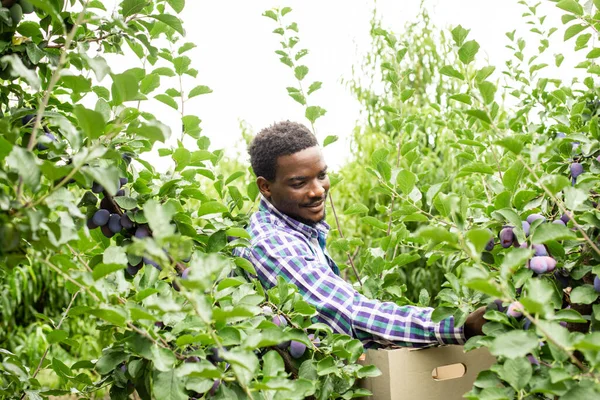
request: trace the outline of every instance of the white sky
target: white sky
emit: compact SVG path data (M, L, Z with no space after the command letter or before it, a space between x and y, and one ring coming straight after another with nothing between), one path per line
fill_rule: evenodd
M192 60L192 66L199 71L197 79L185 80L188 89L198 84L208 85L214 92L191 99L186 105L186 113L198 115L202 120L203 131L212 141L211 149L243 147L238 120L244 120L251 125L255 132L279 120L288 119L306 123L303 107L288 97L286 87L296 84L292 70L280 62L274 51L279 49L279 36L272 33L277 23L260 15L268 8L290 6L294 11L286 16L287 23L298 22L300 42L296 48L309 48L309 55L301 59L310 69L306 82L323 81L323 87L311 97L311 103L327 108L327 114L317 121L317 132L320 140L331 134L339 135L341 140L325 149L329 164L334 167L339 166L349 154L349 138L359 117L359 104L341 82L341 78L350 79L352 68L370 48L369 24L374 4L373 0L318 0L266 1L230 0L210 1L188 0L185 9L181 15L187 34L185 41L194 42L198 47L186 53ZM504 47L509 42L504 33L517 29L517 35L528 37L528 27L521 15L526 9L515 0L427 0L432 19L437 26L449 28L460 24L471 31L469 38L477 40L481 46L478 57L483 56L500 71L511 52ZM383 27L398 33L407 21L414 19L418 12L420 0L377 0L377 7L383 18ZM179 112L151 99L142 108L152 112L173 130L172 145L179 136ZM560 27L561 12L548 0L539 7L541 15L548 14L554 26ZM573 40L563 45L563 28L552 37L560 52L572 52ZM168 158L148 157L161 171L169 168ZM111 66L115 72L140 64L133 55L130 64L121 62ZM566 58L563 67L580 61L586 54ZM176 87L177 81L172 78L163 88Z

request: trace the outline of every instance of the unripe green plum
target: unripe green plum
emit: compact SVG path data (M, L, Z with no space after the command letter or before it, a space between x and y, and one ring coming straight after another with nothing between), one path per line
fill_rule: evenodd
M18 25L21 20L23 15L23 10L20 4L14 4L10 9L11 18L13 22L13 27Z
M24 14L29 14L33 12L34 12L34 6L27 0L20 0L19 4L21 5L22 10Z

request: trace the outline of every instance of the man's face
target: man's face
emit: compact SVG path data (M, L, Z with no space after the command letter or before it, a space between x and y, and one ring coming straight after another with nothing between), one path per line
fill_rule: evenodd
M320 149L317 145L290 155L278 157L275 180L271 182L261 177L257 179L258 186L264 196L281 212L301 222L312 225L323 220L325 216L325 202L330 185L327 173L327 167Z

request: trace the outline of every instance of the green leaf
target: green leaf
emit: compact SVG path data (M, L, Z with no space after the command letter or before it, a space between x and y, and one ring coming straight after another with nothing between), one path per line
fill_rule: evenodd
M119 105L126 101L137 100L139 89L138 80L135 74L127 71L121 74L111 74L113 81L111 88L113 106Z
M473 109L469 110L466 110L465 113L470 116L474 117L480 120L489 124L491 124L491 121L488 116L487 113L481 110Z
M490 104L494 101L494 97L497 89L495 85L488 81L484 81L480 83L479 82L478 86L483 99L486 104Z
M517 155L520 154L524 146L524 144L518 137L510 136L511 137L506 137L496 141L494 143L499 145L505 148L513 153Z
M524 358L517 358L513 359L509 359L503 364L501 377L511 385L516 390L522 390L530 380L532 376L532 367L530 362Z
M92 275L94 279L94 280L98 280L114 272L125 268L126 266L127 265L119 264L102 264L95 265Z
M328 135L325 139L323 143L323 147L325 147L337 141L338 140L338 136L334 135Z
M166 0L173 9L175 11L178 13L179 13L184 9L185 5L185 0Z
M88 167L86 166L82 167L82 172L88 175L95 181L99 183L110 195L114 196L119 189L118 185L119 181L120 172L116 167L112 165L108 167Z
M457 240L456 234L452 233L441 227L433 226L427 226L420 229L416 232L417 237L421 237L432 241L436 243L445 242L452 244L456 243L458 239Z
M413 89L406 89L401 92L400 97L401 101L404 102L409 99L413 96L415 90Z
M177 212L173 203L169 203L169 202L162 204L152 198L144 204L144 214L149 224L153 234L153 237L159 239L163 237L169 236L175 233L175 227L171 223L172 218Z
M274 11L270 10L266 10L262 15L269 18L274 19L272 20L276 21L278 20L278 16L277 15Z
M307 107L305 112L305 116L310 122L314 124L317 119L326 114L326 110L318 106L310 106L308 107Z
M396 182L401 191L406 195L409 195L413 190L415 186L417 178L415 174L410 171L403 169L398 174L396 178Z
M440 74L448 76L457 78L461 80L465 79L464 75L454 68L453 66L448 65L443 67L439 70Z
M252 263L246 259L240 257L236 257L234 263L235 261L236 266L240 267L241 268L250 274L255 275L256 275L256 271Z
M164 23L172 28L183 36L185 36L185 31L182 25L182 23L180 19L172 15L166 14L157 14L148 16L156 19Z
M592 285L584 284L573 289L570 295L571 302L577 304L592 304L597 299L600 294L594 290L594 288Z
M587 59L594 59L600 57L600 48L593 48L586 56Z
M481 253L489 241L493 236L489 230L485 229L472 229L467 232L466 236L469 241L473 244L477 253Z
M305 65L301 65L296 67L295 66L294 73L297 80L302 81L309 71L308 67L304 66Z
M118 207L120 207L125 210L131 210L137 207L137 200L134 198L126 196L117 196L112 199L120 206Z
M170 96L166 94L159 94L153 97L155 98L155 99L167 105L176 110L178 110L178 103Z
M143 78L140 84L140 92L144 94L147 94L151 92L160 87L160 75L156 73L150 73Z
M275 377L281 374L285 374L285 367L284 362L280 355L275 350L271 350L263 356L263 376L270 377Z
M587 28L587 26L582 24L574 24L567 28L564 35L564 41L566 41L571 38L575 36L582 31Z
M451 33L456 46L462 46L470 30L465 29L460 25L458 25L458 26L453 29L452 29Z
M459 101L466 104L471 105L472 103L472 97L467 94L456 94L451 96L450 95L449 99Z
M477 53L480 47L478 43L474 39L463 44L459 50L458 53L460 61L464 64L469 64L474 60Z
M123 0L121 3L121 15L126 18L143 10L143 8L149 4L149 0Z
M541 180L541 183L549 189L552 194L557 194L565 188L571 185L571 183L568 178L563 175L556 175L552 174L550 175L544 175Z
M119 264L125 267L128 261L124 246L110 246L105 249L102 258L103 263L108 264Z
M185 384L186 380L180 378L177 374L177 369L172 369L167 371L161 371L153 370L153 381L152 390L153 398L168 400L187 400L189 397L185 390Z
M202 215L221 213L228 212L229 210L226 206L221 203L217 201L208 201L210 202L206 202L202 203L197 213L198 216L204 216Z
M307 93L307 95L309 95L322 87L322 82L316 81L309 86Z
M73 109L73 111L78 120L80 126L88 138L92 139L96 139L100 137L104 132L105 126L105 122L102 114L96 111L92 110L86 108L81 105L76 105Z
M0 58L0 63L10 63L11 65L10 75L16 77L20 77L24 79L32 88L32 89L38 91L41 87L41 82L37 74L25 66L19 57L14 54L6 55Z
M349 206L349 207L344 210L344 215L354 215L368 213L369 210L368 207L360 203L356 203Z
M512 248L504 258L501 267L501 272L502 276L506 278L512 275L515 271L521 267L526 265L527 260L531 258L533 252L529 249L525 248Z
M576 234L564 225L549 223L544 223L536 228L532 238L533 243L541 244L546 243L550 241L567 240L573 240L577 238Z
M99 308L97 309L91 309L87 311L88 313L106 321L112 324L117 326L124 327L127 320L127 318L123 310L112 309L106 308Z
M537 335L530 331L522 331L515 330L500 335L494 339L490 347L490 352L496 356L500 356L512 359L520 357L524 357L528 354L533 352L539 345L539 341Z
M51 331L51 332L46 335L46 338L49 344L57 343L61 342L65 339L67 339L69 335L66 331L58 329L58 330Z
M6 159L7 166L12 170L16 172L23 181L23 184L35 191L39 189L41 175L37 157L34 156L33 153L19 146L14 146Z
M560 0L556 6L561 9L579 16L582 16L584 12L583 7L575 0Z
M212 88L211 90L208 86L200 85L195 87L189 92L188 97L188 98L192 98L199 95L205 94L212 93Z
M576 210L588 199L588 195L586 190L581 189L570 186L564 188L564 192L565 202L566 207L571 210Z

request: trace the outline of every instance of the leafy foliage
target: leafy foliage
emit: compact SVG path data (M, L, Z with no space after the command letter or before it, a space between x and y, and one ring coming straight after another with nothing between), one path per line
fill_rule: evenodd
M202 134L200 117L185 108L188 99L212 93L186 54L195 44L184 41L185 29L177 15L184 10L184 0L124 0L112 16L100 1L3 0L0 12L0 287L2 291L0 333L0 395L9 398L36 398L67 394L88 398L107 391L112 398L126 398L135 391L140 398L348 398L364 396L356 381L378 373L371 367L357 364L363 344L310 321L316 311L285 281L266 292L253 277L254 267L231 251L249 243L244 227L259 194L250 172L218 150L210 150L210 140ZM479 44L462 25L445 32L433 27L425 10L400 36L383 27L375 15L370 28L374 46L349 86L363 106L363 120L356 130L352 162L331 176L332 252L349 262L341 270L365 295L402 304L436 305L435 320L453 315L459 325L478 304L488 304L484 336L470 339L465 349L487 346L499 362L480 374L467 399L552 398L577 399L598 397L600 259L597 175L600 171L596 58L600 57L591 40L600 18L598 2L555 1L563 12L564 38L581 51L583 79L566 82L546 71L549 61L560 67L563 55L550 56L551 42L560 34L535 7L523 1L524 17L539 43L528 43L515 32L506 33L512 57L501 70L481 62ZM286 93L303 107L312 131L327 111L310 100L323 83L311 80L306 49L300 48L299 28L285 8L265 11L282 43L276 54L297 82ZM181 134L175 148L160 147L159 155L173 160L173 170L161 175L143 156L174 133L143 106L154 99L181 113ZM144 66L117 72L106 59L133 52ZM196 80L189 90L181 85L183 75ZM331 144L338 138L328 135L321 143Z

